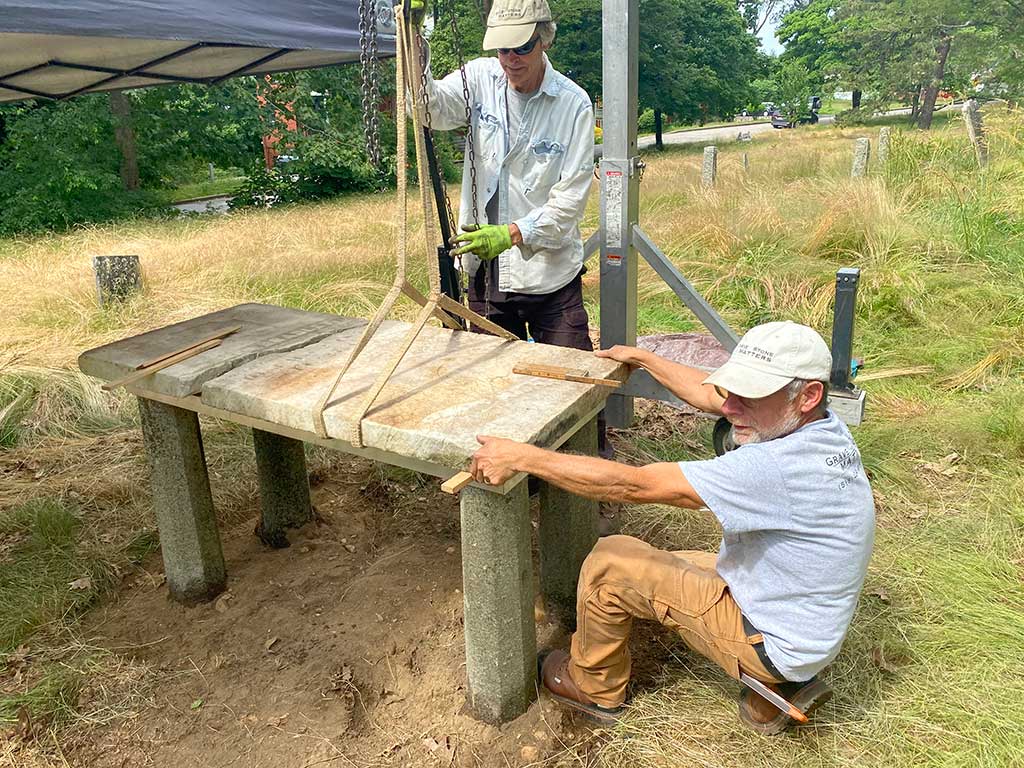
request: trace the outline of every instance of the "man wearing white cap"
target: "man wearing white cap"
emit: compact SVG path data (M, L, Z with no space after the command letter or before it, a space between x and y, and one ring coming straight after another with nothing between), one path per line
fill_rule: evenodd
M482 48L497 51L497 56L477 58L465 64L475 159L475 177L466 151L458 222L462 231L453 238L470 278L470 307L518 336L556 345L591 351L588 316L582 298L583 246L579 226L592 185L594 122L591 100L584 90L553 68L546 54L557 30L547 0L493 0ZM427 102L433 128L447 130L467 126L463 78L458 70L437 81L427 72ZM423 0L413 0L413 8L422 14Z
M595 353L646 370L674 394L702 411L724 415L731 422L737 449L714 459L633 467L589 457L565 455L485 435L470 469L479 481L499 484L521 470L579 495L610 501L669 504L689 509L708 508L721 524L723 536L718 553L662 551L628 535L602 538L583 564L577 594L577 626L569 654L556 650L543 656L541 675L544 686L555 699L602 720L620 716L630 674L628 639L634 618L655 620L678 632L689 645L738 679L741 671L773 687L806 714L828 699L832 690L816 675L836 657L846 634L866 572L874 537L874 503L858 450L846 426L826 406L831 357L825 342L813 329L790 322L774 322L755 327L742 338L726 363L710 375L636 348L618 346ZM760 697L746 690L738 708L741 722L762 733L779 733L794 722Z

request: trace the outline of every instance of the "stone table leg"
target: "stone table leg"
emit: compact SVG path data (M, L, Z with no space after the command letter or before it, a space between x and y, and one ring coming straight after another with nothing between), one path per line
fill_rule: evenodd
M151 471L152 499L158 526L166 576L171 596L183 603L212 599L225 588L226 572L216 523L197 413L147 399L138 398L144 442Z
M489 723L506 722L524 713L535 696L536 662L536 636L534 620L529 508L527 484L524 480L505 496L472 487L464 489L460 494L464 605L464 627L470 708L477 717Z
M301 441L253 428L253 437L261 505L261 519L256 530L257 536L268 546L279 548L288 546L285 529L298 527L312 520L312 509L304 449L304 445Z
M598 502L582 498L546 483L540 483L540 524L539 528L540 574L541 589L548 612L570 631L576 631L576 593L580 567L598 539ZM589 456L597 455L597 422L595 418L583 427L563 445L562 451Z

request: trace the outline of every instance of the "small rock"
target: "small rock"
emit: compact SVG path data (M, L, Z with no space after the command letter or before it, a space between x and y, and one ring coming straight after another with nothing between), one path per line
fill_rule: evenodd
M229 607L228 601L233 597L229 592L225 592L219 597L217 599L214 604L214 609L219 613L226 613L230 606Z
M349 544L345 544L344 547L349 553L353 553L356 551L356 547L353 545Z
M452 554L456 551L455 550L454 546L450 546L446 548L446 554Z
M541 757L541 752L536 746L528 745L521 748L520 752L520 756L523 761L530 763L539 761Z
M533 733L534 738L538 741L546 741L548 734L544 731L538 730Z

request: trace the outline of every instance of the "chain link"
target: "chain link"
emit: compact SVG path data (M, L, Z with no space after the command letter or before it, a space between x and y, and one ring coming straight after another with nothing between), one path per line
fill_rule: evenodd
M379 169L381 164L379 102L379 70L377 36L377 16L375 8L375 0L360 0L358 12L359 16L359 37L361 76L361 102L365 149L368 158L373 166Z

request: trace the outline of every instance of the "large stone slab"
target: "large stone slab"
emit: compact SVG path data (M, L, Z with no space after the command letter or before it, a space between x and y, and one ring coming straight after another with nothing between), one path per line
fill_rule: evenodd
M515 364L527 362L587 370L591 376L625 379L626 366L582 351L526 342L509 342L490 336L428 326L424 329L362 423L364 445L453 468L462 467L478 447L476 435L490 434L546 446L562 438L570 427L599 408L612 390L603 386L550 380L512 373ZM202 399L207 405L313 433L315 408L362 331L355 327L298 350L261 357L204 384ZM390 321L384 322L342 381L324 415L329 436L347 441L366 393L410 329L409 323Z
M267 305L250 303L236 306L119 341L84 352L78 359L79 367L84 373L106 380L116 379L133 371L139 364L171 351L182 348L219 329L239 325L242 329L223 340L221 345L176 364L137 382L138 386L150 391L176 397L198 393L205 382L262 355L294 350L338 332L366 325L364 320Z

